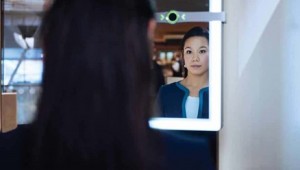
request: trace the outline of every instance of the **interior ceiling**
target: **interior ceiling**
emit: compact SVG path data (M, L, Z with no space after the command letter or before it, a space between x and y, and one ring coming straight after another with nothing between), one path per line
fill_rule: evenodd
M37 12L42 12L44 7L45 2L51 1L49 0L4 0L4 11L7 12L23 12L21 13L30 12L28 13Z

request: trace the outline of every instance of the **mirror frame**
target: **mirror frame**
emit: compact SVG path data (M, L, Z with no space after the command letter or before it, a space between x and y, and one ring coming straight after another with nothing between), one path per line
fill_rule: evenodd
M222 23L225 22L225 14L222 10L222 0L209 0L209 12L191 12L177 11L180 16L185 15L184 20L182 19L177 20L177 23L182 22L209 22L209 49L210 53L209 62L209 110L210 119L198 119L176 118L166 118L154 117L149 120L149 126L154 129L171 130L180 130L203 131L218 131L223 127L222 120ZM156 13L157 21L159 23L169 23L168 18L163 20L163 16L168 16L168 13L173 10L168 11Z

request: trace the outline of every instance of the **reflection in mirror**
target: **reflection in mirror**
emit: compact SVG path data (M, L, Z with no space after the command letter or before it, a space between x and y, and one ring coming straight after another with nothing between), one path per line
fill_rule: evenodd
M180 11L209 11L209 0L153 0L155 1L156 9L157 12L161 12L173 10Z
M188 1L176 0L156 0L157 18L157 27L155 37L154 55L153 60L160 67L164 82L157 85L156 92L156 96L154 112L154 118L149 121L151 127L165 129L192 130L219 130L221 126L221 92L219 89L221 85L221 22L224 21L224 13L221 12L221 0L192 0Z
M207 30L198 26L199 25L205 25L205 23L201 24L199 24L188 29L184 35L180 35L177 44L172 45L168 41L165 46L160 46L160 48L156 42L156 61L162 68L164 76L166 80L166 84L159 89L157 97L156 114L165 117L190 118L209 118L208 101L208 84L209 68L208 64L209 52L209 35ZM168 46L173 46L173 50L165 48Z
M168 22L158 24L157 27L155 37L155 47L154 60L161 68L164 79L164 84L168 84L161 87L157 92L155 114L158 116L167 117L190 118L208 118L208 64L208 22L188 22L176 23L181 16L179 11L191 12L208 11L208 0L198 1L193 0L188 1L176 0L156 0L157 12L164 12L168 11L165 17ZM157 82L159 87L163 84L160 82Z

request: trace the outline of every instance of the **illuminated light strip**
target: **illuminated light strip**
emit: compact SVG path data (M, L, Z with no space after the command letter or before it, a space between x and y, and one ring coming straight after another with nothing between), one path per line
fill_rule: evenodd
M210 90L209 103L214 103L213 104L209 104L209 108L212 121L211 128L220 130L222 126L222 71L222 22L220 21L210 21L209 24L210 40L209 44L210 55L209 64L210 71L209 78L209 84ZM209 3L209 11L212 12L221 12L222 10L222 0L210 0Z
M209 77L209 103L213 103L214 104L209 104L210 118L212 120L212 124L211 128L216 129L220 129L221 127L221 117L222 109L221 111L222 105L221 101L222 83L222 31L222 23L218 21L213 21L209 23L210 34L209 47L209 56L210 54L209 63L209 72L210 70Z
M214 129L214 128L210 119L201 119L175 118L153 118L149 120L149 126L154 129L173 130L186 130L197 131L201 130L210 131L216 131L220 129Z
M209 11L212 12L221 12L222 10L222 0L210 0L209 3Z

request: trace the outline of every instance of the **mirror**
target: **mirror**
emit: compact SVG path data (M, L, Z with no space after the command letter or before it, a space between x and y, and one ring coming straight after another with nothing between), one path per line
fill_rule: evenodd
M154 110L154 117L148 122L152 128L174 130L190 130L217 131L221 129L221 65L221 40L222 23L225 19L225 14L221 11L222 7L222 0L156 0L155 3L157 12L156 13L157 27L155 35L154 50L153 60L155 65L158 65L161 70L165 82L156 81L156 104ZM201 35L195 32L183 42L183 38L193 27L199 27L203 29ZM208 34L210 38L205 38L204 34Z

